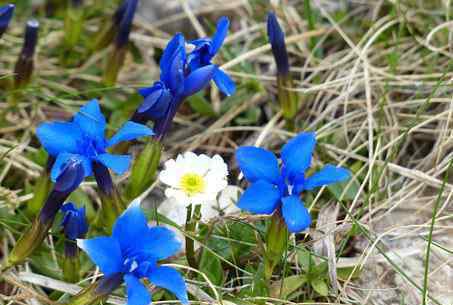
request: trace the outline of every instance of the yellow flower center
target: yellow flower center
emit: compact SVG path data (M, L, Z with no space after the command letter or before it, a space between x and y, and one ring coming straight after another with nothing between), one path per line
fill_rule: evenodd
M181 188L189 197L201 193L205 190L205 183L204 179L201 175L193 173L190 173L183 175L180 180L180 186Z

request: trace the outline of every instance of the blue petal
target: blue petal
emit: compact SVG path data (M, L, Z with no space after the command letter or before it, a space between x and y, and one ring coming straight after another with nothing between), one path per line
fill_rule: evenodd
M178 33L170 40L165 48L160 61L160 67L161 71L165 71L171 64L172 59L174 56L175 52L176 52L180 49L185 47L185 43L184 36L180 33Z
M165 227L159 226L155 226L148 228L148 231L144 237L144 244L142 252L148 257L155 259L156 261L164 259L176 254L181 248L181 243L174 232Z
M184 82L184 91L183 95L186 97L194 94L201 90L209 83L213 76L216 69L216 65L208 65L198 69L188 75Z
M54 183L56 180L60 175L66 164L71 160L79 160L82 164L84 171L84 177L90 176L92 173L91 163L88 159L81 155L72 154L68 153L59 153L52 167L51 172L51 179Z
M115 155L107 153L96 156L96 159L108 168L110 168L115 174L120 175L124 174L129 168L131 160L131 156L129 155Z
M217 24L216 32L213 37L211 46L210 50L211 56L214 56L218 51L222 45L228 33L229 23L229 21L227 17L223 16L219 20Z
M150 304L152 300L151 295L147 288L142 284L138 278L133 275L129 274L125 274L123 277L127 287L127 305L146 305Z
M221 91L226 95L229 96L233 95L236 89L235 83L234 82L224 71L219 68L218 67L213 76L213 79L216 85L219 89Z
M100 109L100 105L96 99L93 99L82 107L80 109L78 113L74 117L74 122L78 124L85 135L87 135L92 139L100 140L101 142L104 138L104 135L106 126L106 122L105 118Z
M119 142L133 140L145 136L150 136L155 133L148 127L144 125L130 121L128 121L121 127L113 137L109 139L107 143L107 147L109 147L119 143Z
M132 252L135 253L140 250L145 246L142 242L143 242L143 236L147 233L148 229L147 222L146 218L140 206L140 200L134 200L129 206L122 214L117 220L114 225L112 235L119 243L123 254L130 256Z
M77 159L68 159L61 167L61 173L56 177L54 187L53 185L53 190L59 192L61 196L66 197L76 189L77 189L82 182L84 178L84 173L83 166L81 161Z
M251 146L245 146L239 147L236 151L236 158L239 167L247 180L252 183L258 180L262 179L272 183L276 183L280 180L280 175L278 165L278 161L273 153L265 149Z
M283 75L287 75L289 72L289 67L288 54L286 48L285 39L284 34L282 30L274 13L270 12L268 15L267 24L267 30L270 43L272 48L272 52L277 65L278 74Z
M106 276L119 272L122 272L123 260L119 243L115 239L111 237L98 237L91 239L78 239L77 244L90 258L101 270Z
M328 164L319 171L314 174L306 179L303 184L303 190L311 190L318 187L335 183L345 181L351 177L350 171L344 168Z
M43 123L39 125L36 131L37 136L40 142L44 148L50 155L55 156L62 152L71 153L78 153L83 140L81 131L77 124L72 123L60 122L52 122L50 123Z
M287 179L291 182L299 175L304 173L309 167L311 162L312 156L316 143L316 138L315 133L311 132L305 132L301 133L289 141L283 147L281 153L281 158L283 162L284 170L284 174Z
M277 207L280 201L281 196L280 192L276 186L266 181L262 180L258 180L246 189L237 202L237 206L242 209L252 213L259 214L271 214Z
M174 55L170 64L168 68L168 72L162 74L164 77L164 81L166 85L175 95L181 95L184 89L184 82L185 76L184 78L185 58L185 50L182 49Z
M180 301L181 303L185 304L189 304L186 286L184 279L180 273L174 269L170 267L162 266L158 266L158 267L151 269L147 276L150 281L155 285L166 289L173 293Z
M61 207L61 211L65 214L61 223L61 226L63 226L65 235L67 239L75 240L78 238L83 238L88 231L88 225L86 219L86 213L84 207L77 209L73 203L66 203Z
M171 92L165 88L163 83L159 81L154 84L152 88L145 88L141 90L143 91L146 89L147 92L143 94L145 99L136 112L140 113L147 112L148 116L155 118L159 118L165 115L167 111L171 101L172 97Z
M298 196L289 196L282 198L282 213L285 221L287 225L289 231L296 233L304 230L310 226L311 222L311 217L308 211L305 207L303 203Z

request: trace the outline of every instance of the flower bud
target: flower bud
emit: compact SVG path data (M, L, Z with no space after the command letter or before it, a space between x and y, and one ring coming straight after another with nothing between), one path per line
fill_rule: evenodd
M286 48L285 40L285 36L282 30L274 13L269 11L267 22L267 30L270 43L272 48L272 52L277 66L278 74L285 75L289 74L289 69L288 54Z
M32 19L27 22L25 30L25 34L23 46L20 54L15 66L14 87L15 89L24 87L29 83L33 72L34 62L34 55L38 39L39 21Z
M14 13L15 7L15 5L13 4L10 4L0 7L0 37L2 37L2 36L7 29L12 18Z

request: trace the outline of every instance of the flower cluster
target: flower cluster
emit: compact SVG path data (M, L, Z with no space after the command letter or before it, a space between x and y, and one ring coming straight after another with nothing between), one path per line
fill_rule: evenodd
M139 201L134 201L129 207L117 220L113 228L112 236L96 237L92 239L81 239L77 240L78 245L103 272L105 277L121 276L127 286L128 304L133 305L148 305L151 301L151 295L145 286L140 282L140 278L146 278L155 285L171 291L184 304L189 304L184 280L179 272L170 267L159 265L158 262L175 254L180 248L180 242L172 231L164 227L155 226L150 228L140 207Z
M350 172L344 168L327 165L318 172L307 177L306 172L310 166L313 152L316 144L315 133L301 133L283 146L281 153L282 166L280 171L276 156L270 151L256 147L240 147L236 153L236 158L240 168L245 177L251 184L239 200L238 205L241 209L258 214L271 214L276 210L281 212L290 232L299 232L307 228L311 223L311 217L300 198L300 194L306 190L311 190L318 187L343 181L350 177Z
M132 120L138 122L145 122L149 120L154 122L154 129L158 138L161 138L169 128L178 108L184 99L194 94L202 89L213 79L222 92L227 95L233 94L235 90L235 84L228 75L212 62L213 57L217 54L228 32L229 22L226 17L222 17L217 24L217 30L213 37L200 39L187 42L181 33L176 34L170 41L164 51L160 63L160 80L156 82L150 87L139 89L139 93L143 96L144 101L133 116ZM186 52L186 45L192 46L193 50L188 54Z

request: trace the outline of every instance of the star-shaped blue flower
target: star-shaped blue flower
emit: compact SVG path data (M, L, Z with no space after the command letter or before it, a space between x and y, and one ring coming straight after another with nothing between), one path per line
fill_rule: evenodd
M221 17L217 24L216 31L212 38L202 38L188 42L196 47L188 56L188 63L190 71L194 71L202 67L208 65L212 65L212 60L216 55L220 49L228 33L229 21L227 17ZM225 72L216 66L216 68L213 79L219 89L225 94L229 96L235 93L235 83Z
M301 192L323 186L347 180L351 175L347 169L326 164L320 171L306 178L305 173L310 166L313 151L316 144L315 133L301 133L284 145L281 152L282 165L280 171L277 157L271 152L262 148L252 147L240 147L236 152L236 158L240 168L245 177L251 184L242 195L237 204L242 209L257 214L271 214L279 208L290 232L300 232L311 225L311 217L300 198Z
M83 238L88 231L88 226L86 218L85 206L78 209L73 203L70 202L63 205L60 210L64 214L61 224L62 228L63 226L64 233L67 239L74 240L74 241L79 238Z
M117 220L114 226L112 236L81 240L77 241L79 247L86 252L92 261L99 267L106 277L117 274L121 274L127 287L128 305L148 305L151 301L151 295L139 279L146 278L155 285L170 290L184 304L188 304L188 299L185 282L180 273L173 268L159 265L158 261L165 259L173 255L179 250L181 245L172 231L164 227L149 227L139 202L135 201L130 206Z
M51 170L51 177L53 181L58 177L62 169L69 159L78 159L83 163L85 177L92 175L92 162L99 162L117 174L123 174L129 167L131 156L127 155L114 155L107 152L108 148L120 142L136 139L145 136L150 136L154 134L152 130L146 126L130 121L126 122L117 132L114 136L107 140L105 136L106 122L105 118L101 112L98 101L94 99L83 106L70 122L58 122L42 123L37 129L37 136L43 146L50 155L56 158L55 162Z

